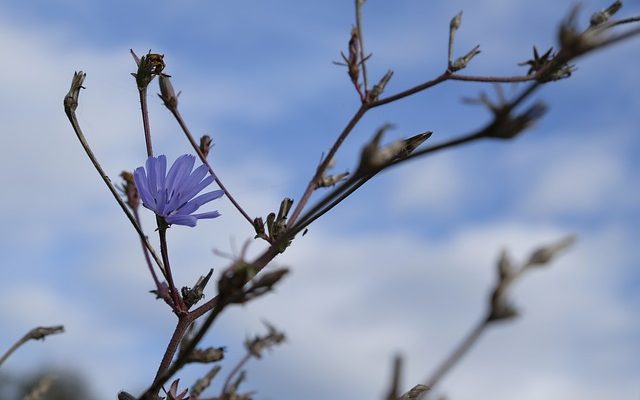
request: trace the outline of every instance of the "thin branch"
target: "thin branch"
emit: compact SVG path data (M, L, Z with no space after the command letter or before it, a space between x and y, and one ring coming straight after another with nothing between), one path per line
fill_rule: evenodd
M245 364L251 359L252 355L248 350L247 352L239 361L230 372L225 380L220 393L219 398L223 399L229 385L234 376L238 373Z
M149 242L144 232L127 206L121 198L111 180L105 172L92 151L80 127L75 111L78 105L78 101L80 90L86 76L85 72L79 71L74 74L69 92L64 99L64 106L65 112L84 150L94 167L125 214L136 231L158 266L164 272L164 267L160 257L155 251Z
M356 176L352 177L326 195L307 212L301 217L297 224L292 227L291 235L294 236L337 205L358 189L382 170L413 157L418 154L422 156L442 150L458 146L466 143L473 142L486 136L480 132L475 132L432 146L416 152L402 159L392 163L372 173L362 176Z
M362 74L364 90L364 94L362 98L366 100L369 91L368 80L368 75L367 71L366 64L367 59L365 55L364 42L362 28L362 6L366 0L355 0L355 8L356 28L358 33L359 51L359 62L361 66L362 70Z
M341 145L369 108L363 104L360 107L352 117L338 137L324 159L317 168L316 172L311 180L293 212L292 213L288 223L293 224L310 198L312 193L317 187L319 181L328 167L336 153Z
M151 135L149 121L148 113L147 96L147 86L143 87L138 87L140 104L141 106L141 111L143 122L144 133L147 155L147 156L152 157L153 155L153 151L151 139Z
M169 368L177 347L178 348L183 337L193 321L188 315L180 317L169 342L155 376L154 381L150 389L139 398L151 400L155 398L159 390L170 377L170 376L163 380L164 375Z
M180 126L189 142L203 163L208 167L209 173L213 176L215 181L218 185L225 193L226 196L233 205L249 223L253 226L253 220L249 215L240 205L235 198L234 198L218 176L214 171L212 167L196 142L193 136L188 128L177 107L167 107L170 111Z
M158 231L162 257L163 257L163 263L165 267L165 276L167 279L172 300L173 300L173 311L179 316L186 314L187 310L185 305L174 283L170 265L166 235L167 227L166 221L165 223L161 216L156 216L158 227Z
M179 370L187 363L189 355L203 338L207 331L225 307L221 304L213 309L198 331L189 342L181 351L175 361L169 366L178 347L182 338L186 332L189 326L197 317L191 313L180 319L178 324L175 329L153 383L140 397L141 400L155 400L158 392L163 385Z
M60 325L59 326L45 327L38 327L31 330L27 333L9 348L0 358L0 366L10 357L12 353L16 351L17 349L30 340L43 340L47 336L64 332L64 326Z
M149 252L142 238L140 241L145 261L151 274L153 279L156 286L156 290L158 291L158 294L160 294L161 288L161 284L158 278L150 258ZM141 222L137 208L133 208L132 211L136 222L138 226L142 226ZM166 271L162 270L163 274Z
M433 388L442 378L467 352L477 341L489 324L488 320L485 318L475 325L460 344L456 348L442 363L432 374L427 380L426 387Z

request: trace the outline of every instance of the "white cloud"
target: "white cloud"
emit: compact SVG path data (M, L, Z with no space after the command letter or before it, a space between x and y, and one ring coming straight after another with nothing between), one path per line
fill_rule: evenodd
M444 217L455 211L464 199L463 197L465 184L468 178L463 176L457 159L450 157L435 157L424 162L413 165L396 172L398 176L394 184L395 188L391 190L392 196L391 203L397 208L405 212L415 215L426 215Z

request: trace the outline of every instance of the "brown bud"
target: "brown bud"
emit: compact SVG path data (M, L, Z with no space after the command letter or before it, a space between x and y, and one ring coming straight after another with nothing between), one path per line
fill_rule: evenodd
M212 145L212 141L211 137L207 135L203 135L200 139L199 149L201 151L205 158L209 155L210 148Z

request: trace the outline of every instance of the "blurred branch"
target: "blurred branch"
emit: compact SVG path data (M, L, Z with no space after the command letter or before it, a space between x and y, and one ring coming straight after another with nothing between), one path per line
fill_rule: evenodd
M575 236L571 235L551 244L540 247L532 252L528 260L520 268L515 267L505 251L502 252L496 265L497 282L489 298L487 314L471 330L454 350L436 369L426 381L425 385L433 389L441 380L461 359L478 340L487 328L497 321L508 321L518 316L518 312L513 305L509 303L506 297L507 292L515 281L520 278L527 271L548 264L575 242Z
M24 400L38 400L42 399L46 396L56 379L54 376L48 375L43 377L36 385L24 398Z
M43 327L38 327L33 329L28 332L20 339L9 348L0 358L0 367L9 357L9 356L25 343L31 340L44 340L46 336L62 333L64 332L64 326L60 325L59 326Z

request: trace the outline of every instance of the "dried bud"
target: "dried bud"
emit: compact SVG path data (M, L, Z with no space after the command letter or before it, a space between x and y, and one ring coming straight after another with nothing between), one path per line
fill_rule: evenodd
M497 266L499 281L503 282L509 279L513 276L513 268L511 260L507 251L503 250L500 255L500 257L498 261Z
M120 175L123 180L122 186L120 189L127 198L127 205L133 210L137 210L140 204L140 199L138 191L134 181L133 174L127 171L123 171Z
M590 26L593 27L598 26L606 22L616 13L622 8L622 2L619 0L617 0L607 8L598 12L594 13L591 17L590 22Z
M431 137L433 132L427 131L411 137L407 139L402 140L403 150L396 156L400 159L404 158L408 156L418 147L425 141Z
M68 115L76 110L78 103L78 101L80 90L84 88L82 85L86 76L85 72L78 71L74 73L69 91L63 100L65 111Z
M276 214L272 212L267 215L267 223L266 223L270 238L276 239L279 232L276 228L275 224Z
M515 318L518 314L517 309L506 300L506 292L512 281L509 279L500 279L497 283L490 298L489 305L490 310L487 318L487 322L510 319Z
M265 230L264 223L263 219L260 217L258 217L254 219L253 224L256 234L257 235L253 238L261 238L265 239L267 238Z
M453 32L457 31L461 24L461 20L463 12L461 10L457 15L452 18L450 22L450 33L453 34Z
M341 174L331 175L325 175L321 177L317 183L317 187L329 187L333 186L339 182L344 180L349 176L349 172L339 173Z
M570 247L576 240L576 236L572 235L564 238L553 244L539 248L532 253L526 265L529 266L541 266L547 264L554 258L566 249Z
M496 303L492 308L489 316L487 319L488 322L501 321L513 319L519 316L517 309L512 305L503 301L504 302Z
M291 207L293 203L293 200L289 198L284 198L281 202L280 208L277 216L276 221L277 222L283 221L283 225L286 219Z
M211 137L207 135L203 135L200 139L199 149L201 151L205 158L209 155L210 148L212 145L212 141Z
M498 109L494 112L495 116L495 120L485 131L487 136L499 139L512 139L531 126L546 113L547 109L546 105L541 102L537 102L520 114L515 116L503 113L504 109Z
M219 366L214 366L205 376L197 380L194 385L190 388L192 398L196 399L210 386L212 381L222 368Z
M356 175L369 173L375 171L384 165L390 159L388 153L393 149L387 149L383 155L383 151L380 147L380 144L382 137L386 131L393 128L392 124L387 123L380 127L375 133L372 139L363 147L360 159L360 163L356 171ZM396 146L396 156L401 150L401 146Z
M206 349L195 349L188 355L187 360L188 363L210 363L219 361L224 358L225 347L210 347Z
M46 336L56 334L65 333L64 326L60 325L59 326L43 327L38 327L31 330L24 336L24 340L44 340Z
M415 386L410 390L399 398L399 400L416 400L420 398L425 393L430 390L430 387L425 385L419 384Z
M561 49L566 55L575 56L583 53L590 44L587 35L583 34L577 26L577 17L580 6L575 5L560 26L558 33L558 39Z
M274 285L278 283L282 278L289 273L289 268L282 268L267 272L262 274L253 281L250 288L246 291L245 295L247 300L251 300L271 291Z
M457 59L451 66L451 71L454 72L465 68L470 61L478 54L482 51L479 50L480 45L477 45L465 55Z
M180 93L176 94L170 80L169 76L161 74L159 80L160 94L158 95L163 101L166 107L171 110L175 110L178 106L178 98Z
M254 264L239 259L223 272L218 282L218 290L220 298L231 303L243 303L248 300L243 290L244 285L256 275L257 271Z
M270 324L266 322L264 323L268 329L268 333L264 336L257 336L253 339L247 339L245 342L245 347L252 356L256 358L261 358L263 351L283 342L284 342L285 338L284 333L280 332L274 327Z
M164 55L149 52L140 58L131 49L130 51L138 67L137 72L131 74L136 78L136 82L139 90L146 89L156 75L160 75L165 67L165 64L163 59Z
M371 90L367 95L367 102L374 102L378 100L379 96L383 93L386 86L390 80L393 75L393 70L388 70L387 72L380 80Z
M169 392L166 392L167 396L166 400L188 400L189 398L188 393L188 389L186 389L182 392L178 394L179 379L177 379L171 384Z
M343 58L347 64L349 76L354 85L360 86L358 81L360 72L360 64L358 60L359 56L359 39L357 27L353 27L352 29L350 38L348 46L349 48L349 53L347 58L343 54Z
M56 379L53 375L46 375L39 379L36 384L22 400L37 400L44 399L54 383Z
M211 269L206 276L200 276L193 288L186 287L182 287L181 291L185 305L189 309L198 302L204 297L204 290L213 273L213 269Z
M519 63L518 65L523 66L529 65L528 75L536 74L542 71L539 76L536 77L536 80L543 83L567 78L571 76L576 69L575 65L571 65L566 63L556 61L557 53L553 52L553 48L549 48L543 55L539 55L536 47L534 45L533 50L533 58L524 62Z

